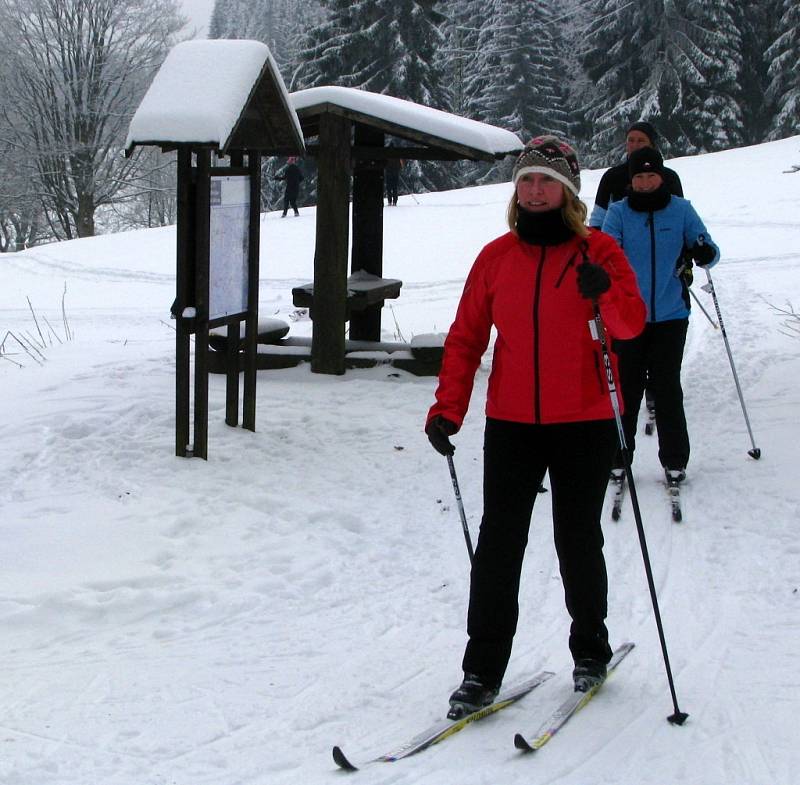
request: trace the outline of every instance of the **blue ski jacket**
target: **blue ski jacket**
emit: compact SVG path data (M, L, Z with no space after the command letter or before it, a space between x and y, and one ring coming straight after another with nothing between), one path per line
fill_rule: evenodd
M625 252L636 275L640 291L647 307L647 322L659 322L689 317L690 309L689 297L683 279L679 274L685 250L697 244L710 245L714 250L714 256L708 267L717 263L720 255L719 248L712 240L704 224L688 200L672 195L664 208L644 212L631 209L628 197L609 205L601 230L613 237Z

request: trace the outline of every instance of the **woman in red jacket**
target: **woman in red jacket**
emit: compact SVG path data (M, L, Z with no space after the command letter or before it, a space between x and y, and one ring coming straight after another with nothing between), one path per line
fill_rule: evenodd
M534 500L545 474L549 470L555 541L568 611L572 619L569 646L575 662L575 689L586 690L603 680L611 654L606 626L607 584L600 519L607 482L618 441L600 344L592 338L589 326L595 300L610 338L634 338L644 328L645 310L633 272L618 245L604 233L586 228L586 206L579 200L580 172L575 150L555 136L533 138L518 159L512 172L515 190L508 208L509 232L489 243L479 254L469 274L445 347L435 404L430 408L425 430L435 450L447 456L455 449L448 438L459 431L468 407L476 371L489 342L491 327L497 330L487 395L484 449L484 511L471 574L467 648L463 659L464 681L450 699L452 718L493 702L508 664L517 623L519 579Z

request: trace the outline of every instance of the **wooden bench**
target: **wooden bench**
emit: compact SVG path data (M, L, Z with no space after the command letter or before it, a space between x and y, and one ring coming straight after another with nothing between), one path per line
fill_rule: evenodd
M363 311L371 307L381 308L385 299L395 299L399 297L402 281L397 279L384 279L361 270L354 273L347 278L347 313ZM292 289L293 302L296 307L312 308L314 284L310 282Z

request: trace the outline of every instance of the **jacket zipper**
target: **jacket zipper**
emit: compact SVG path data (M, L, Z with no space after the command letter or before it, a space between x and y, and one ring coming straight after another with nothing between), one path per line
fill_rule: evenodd
M533 312L534 344L533 349L534 355L533 360L534 380L534 423L541 423L540 369L540 353L539 349L540 341L540 332L538 328L539 322L539 308L541 292L541 282L545 258L545 246L541 246L540 263L536 274L533 303Z
M656 245L655 238L654 215L651 210L647 222L650 226L651 256L651 287L650 320L656 322Z

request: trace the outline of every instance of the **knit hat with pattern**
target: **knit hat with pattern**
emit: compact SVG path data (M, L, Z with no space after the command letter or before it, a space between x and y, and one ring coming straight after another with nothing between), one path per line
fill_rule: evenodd
M539 173L546 174L563 183L573 194L578 195L580 188L580 169L576 152L569 144L553 135L542 135L534 138L528 143L516 162L513 171L513 181L515 185L523 175L530 173Z

